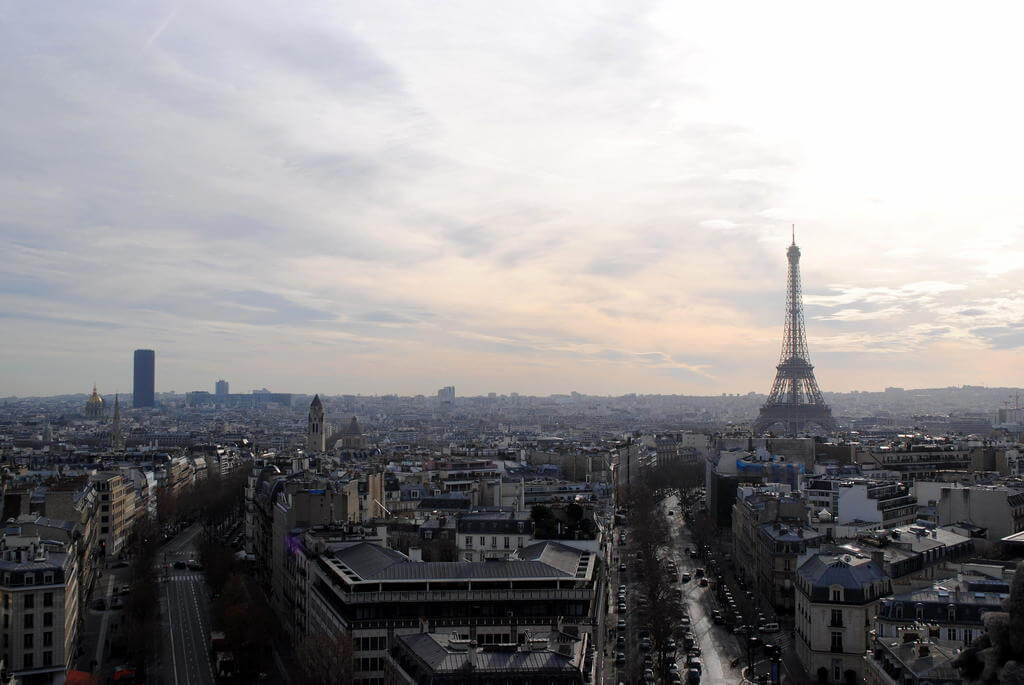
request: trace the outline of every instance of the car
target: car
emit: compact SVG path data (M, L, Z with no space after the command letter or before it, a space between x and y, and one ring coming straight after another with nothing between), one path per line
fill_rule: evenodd
M625 619L623 618L619 618L616 626L618 630L625 630L627 625Z
M625 563L620 563L619 567L619 571L621 572L625 572L627 571L627 567Z
M686 583L690 581L692 576L688 573L683 572L680 576L680 581L684 583Z
M654 665L654 661L650 654L648 654L643 657L642 662L645 668L653 668Z
M182 560L179 560L174 562L173 566L177 569L184 569L187 567L186 562Z
M680 624L684 629L689 630L691 624L691 620L688 616L684 616L680 618Z
M687 669L687 683L691 685L696 685L700 683L701 677L701 671L696 669Z
M775 633L780 632L781 629L779 624L776 622L767 622L760 626L759 631L762 633Z
M677 646L675 641L672 639L668 639L665 644L665 650L668 652L674 652Z
M692 648L688 650L687 657L697 657L701 656L701 650L699 646L695 644Z
M712 614L712 619L714 624L720 625L724 622L724 618L721 612L715 609Z
M626 660L624 652L620 651L616 653L615 661L617 665L624 665Z
M627 586L624 584L620 584L619 589L620 592L624 592L627 590Z
M690 669L694 669L700 672L703 670L702 665L702 660L698 657L688 657L687 662L687 667Z
M699 583L700 587L707 587L708 585L708 581L706 577L701 577Z
M679 669L678 665L674 662L670 662L670 663L667 669L669 673L669 674L678 673Z
M652 647L652 642L649 638L645 638L641 639L639 646L642 651L649 651Z
M697 568L695 571L695 577L700 578L704 577L705 575L705 569L703 568Z
M682 685L682 681L678 672L669 674L669 685Z
M625 648L625 636L621 634L617 636L616 641L616 646L619 648Z
M654 674L653 669L649 668L645 668L643 675L645 679L651 681L649 682L654 682Z
M617 608L618 612L623 613L627 611L627 607L626 603L622 602L618 602Z

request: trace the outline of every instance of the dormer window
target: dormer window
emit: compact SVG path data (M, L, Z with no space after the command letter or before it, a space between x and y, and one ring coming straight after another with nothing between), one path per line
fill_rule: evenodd
M836 602L843 602L843 589L840 587L831 587L831 601Z

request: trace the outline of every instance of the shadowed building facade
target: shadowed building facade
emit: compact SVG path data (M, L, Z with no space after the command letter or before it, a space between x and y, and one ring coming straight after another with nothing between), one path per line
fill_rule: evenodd
M139 349L134 351L133 380L133 407L138 408L155 407L155 351L146 349Z

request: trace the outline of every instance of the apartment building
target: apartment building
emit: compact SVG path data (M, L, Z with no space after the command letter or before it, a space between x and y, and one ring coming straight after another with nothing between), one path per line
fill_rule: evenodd
M864 684L870 685L956 685L963 682L960 671L953 665L962 647L958 644L929 637L926 630L909 630L896 637L875 636L870 643L871 651L865 658Z
M970 466L971 460L970 450L955 443L929 443L896 442L889 445L871 446L860 449L855 454L856 462L866 468L880 469L901 473L900 478L907 482L922 480L935 480L942 472L966 470Z
M99 527L98 540L100 556L114 556L120 554L124 546L128 530L126 524L126 511L129 506L128 500L132 494L125 485L123 477L119 471L101 471L90 477L98 496L98 509L97 513Z
M455 540L458 550L458 558L463 561L481 561L506 559L518 550L533 543L534 526L529 511L476 511L461 514L456 517L456 535Z
M854 684L862 682L864 670L864 655L868 647L868 635L880 598L891 593L891 584L882 567L879 555L873 557L850 554L812 554L799 568L796 576L795 635L797 656L807 672L818 682Z
M742 486L737 489L737 500L733 506L732 527L737 574L752 580L754 587L780 611L791 611L794 607L793 582L799 559L825 540L825 536L807 525L807 504L799 493L788 492L788 487L774 484L760 487Z
M38 535L23 535L20 525L8 525L0 538L0 619L2 627L2 653L12 675L25 685L63 683L65 674L72 664L78 635L79 615L79 594L75 543L44 542Z
M914 485L921 501L934 502L937 522L943 526L964 520L988 530L988 539L994 541L1024 530L1024 483L991 485L933 482L922 482Z
M940 640L965 647L984 633L983 614L992 611L1003 611L1002 604L1008 599L1010 586L1007 581L974 574L960 574L938 580L928 586L886 598L880 603L876 631L879 638L898 638L916 626L924 626Z

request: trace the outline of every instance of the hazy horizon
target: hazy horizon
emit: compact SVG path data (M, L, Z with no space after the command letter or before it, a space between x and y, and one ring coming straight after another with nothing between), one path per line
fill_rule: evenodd
M222 376L235 388L346 394L428 394L452 384L460 395L582 393L594 395L768 393L781 346L790 223L800 247L810 357L823 392L901 387L1024 386L1024 300L1016 283L1024 273L1024 198L1016 187L1023 97L1013 85L1024 50L1015 33L1024 10L1011 3L969 7L943 2L857 5L650 2L423 4L100 2L59 8L30 3L8 6L2 23L3 159L0 302L5 338L0 355L0 395L46 396L90 391L131 393L133 348L155 349L157 392L207 390Z

